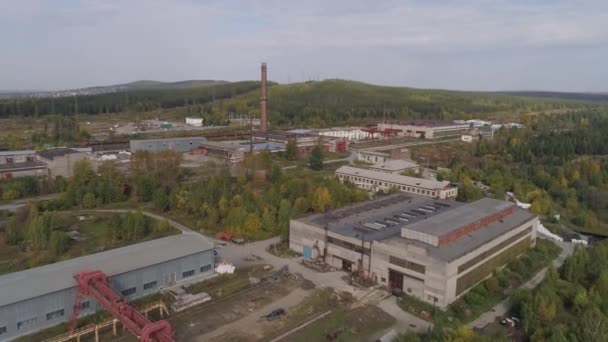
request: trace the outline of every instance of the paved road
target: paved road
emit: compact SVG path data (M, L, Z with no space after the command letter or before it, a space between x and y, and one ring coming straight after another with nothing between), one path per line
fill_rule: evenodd
M49 195L44 195L19 199L18 199L6 204L0 205L0 210L5 210L14 211L21 207L30 202L35 202L48 200L52 200L58 198L61 194L47 194Z
M486 312L472 322L468 324L469 327L480 329L493 322L497 319L505 316L511 307L510 298L507 298L493 307L492 309ZM553 262L553 267L557 268L561 266L566 258L572 254L575 248L575 244L564 242L552 241L562 248L562 250L558 256ZM548 268L546 266L533 277L520 287L527 289L532 289L539 285L544 278Z

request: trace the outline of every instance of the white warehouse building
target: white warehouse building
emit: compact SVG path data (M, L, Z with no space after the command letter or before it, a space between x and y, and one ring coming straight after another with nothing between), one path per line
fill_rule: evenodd
M430 180L402 175L364 169L348 166L343 166L336 170L336 175L342 183L348 181L360 188L371 192L386 191L395 188L400 191L415 194L443 199L449 199L457 197L458 188L454 186L448 181L442 181Z

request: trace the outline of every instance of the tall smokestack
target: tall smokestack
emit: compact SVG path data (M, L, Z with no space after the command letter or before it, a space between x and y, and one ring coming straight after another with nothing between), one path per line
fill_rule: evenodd
M267 67L266 63L262 63L261 68L261 87L260 110L260 131L265 132L267 131L267 119L268 121L267 112Z

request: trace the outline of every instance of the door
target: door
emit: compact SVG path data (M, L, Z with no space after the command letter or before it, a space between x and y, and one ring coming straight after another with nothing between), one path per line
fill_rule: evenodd
M307 246L303 247L303 254L304 258L308 259L312 258L312 248L310 247L305 247Z
M390 291L394 294L401 294L403 291L403 274L402 274L391 269L389 269L389 285Z
M351 273L352 271L352 267L353 263L347 260L342 259L342 270Z

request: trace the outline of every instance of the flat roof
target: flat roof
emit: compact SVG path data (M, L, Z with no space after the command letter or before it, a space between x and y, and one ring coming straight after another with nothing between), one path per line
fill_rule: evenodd
M243 140L244 141L208 141L201 145L203 147L212 147L234 151L249 152L251 142ZM269 141L271 142L256 142L252 143L254 151L259 151L268 150L272 152L275 151L285 150L285 144Z
M349 237L358 238L365 235L365 240L381 240L400 235L401 228L408 224L418 221L462 205L462 203L452 201L435 199L423 196L404 193L393 194L320 214L311 215L297 220L304 223L314 225L320 228L326 227L332 232ZM405 215L399 219L395 217L399 215Z
M113 276L205 251L215 248L213 243L197 233L186 233L148 241L81 257L0 276L0 307L36 297L71 288L76 285L72 275L83 270L101 270L109 276Z
M400 236L394 236L380 242L397 248L402 248L408 245L413 245L425 249L432 258L446 262L451 262L475 250L489 242L536 218L536 216L525 210L517 208L513 214L507 216L500 220L491 223L473 232L459 238L444 245L438 247L416 240L404 238ZM453 210L466 210L468 204L455 209ZM429 220L437 218L444 215L439 215L429 219ZM425 220L419 223L426 223ZM409 226L404 228L410 228Z
M515 203L497 200L490 198L484 198L479 200L441 214L420 222L408 226L407 229L424 233L435 236L442 236L469 224L513 206L515 206Z
M52 160L56 157L59 157L64 156L70 154L81 153L76 150L71 148L51 148L53 149L48 149L38 152L38 155L48 160Z
M467 126L469 125L456 123L452 121L432 120L392 120L387 122L387 124L406 125L412 126L427 127L439 127L460 126Z
M418 187L428 189L442 190L450 185L450 181L443 181L429 180L421 178L412 177L365 169L348 166L343 166L336 170L336 173L341 173L353 176L358 176L375 179L376 180Z
M33 150L17 150L15 151L0 151L0 156L6 156L25 155L35 155L37 151Z
M370 165L370 169L375 169L389 171L396 171L408 169L420 166L414 162L405 160L398 159L396 160L389 160L385 162L378 163L371 166Z
M168 138L148 139L134 140L130 140L130 142L158 142L177 141L185 141L198 140L202 140L206 141L208 139L204 137L177 137L175 138Z

